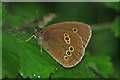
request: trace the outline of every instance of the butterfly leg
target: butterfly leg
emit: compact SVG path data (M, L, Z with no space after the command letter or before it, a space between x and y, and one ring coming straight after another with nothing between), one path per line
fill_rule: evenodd
M42 46L42 41L41 39L40 50L40 56L42 56L42 48L43 44Z
M26 40L22 40L14 36L14 34L11 35L14 37L19 41L23 42L27 42L33 38L33 37L36 38L36 37L37 36L33 35L27 39Z
M40 51L40 56L42 56L42 46L41 44Z

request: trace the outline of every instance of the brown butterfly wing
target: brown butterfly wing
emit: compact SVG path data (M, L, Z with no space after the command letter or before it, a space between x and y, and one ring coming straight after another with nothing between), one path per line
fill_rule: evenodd
M83 41L83 47L85 48L86 47L88 43L90 38L91 38L91 30L90 26L84 23L80 22L61 22L63 23L59 23L51 25L47 27L46 28L50 30L55 29L55 30L59 30L72 31L73 33L73 29L77 29L77 31L78 29L77 34L80 35Z
M45 29L45 33L43 35L43 42L42 40L44 48L46 49L50 56L51 56L59 63L63 66L66 67L66 68L75 66L78 62L80 62L84 54L83 43L82 39L81 38L81 37L74 33L69 31L59 30L52 29L50 30ZM71 55L72 56L68 56L66 53L66 51L68 51L70 47L71 45L74 49L74 51L70 53ZM63 34L67 33L69 35L70 43L66 43L68 42L64 41L69 39L65 39L65 35ZM67 60L66 58L67 55Z

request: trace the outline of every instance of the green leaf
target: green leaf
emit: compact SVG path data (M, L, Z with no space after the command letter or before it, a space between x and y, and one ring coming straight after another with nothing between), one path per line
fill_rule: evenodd
M2 2L0 2L0 80L2 77Z
M19 44L16 42L15 38L12 37L11 34L10 34L6 32L4 32L2 36L3 36L2 41L2 75L3 77L7 75L8 76L10 77L8 78L13 78L17 76L19 69L19 63L20 65L19 60L18 52L20 48ZM16 44L18 45L13 45Z
M108 77L112 75L114 71L113 66L113 65L109 56L103 55L95 55L97 56L93 55L95 56L90 55L86 56L88 57L87 60L86 60L90 67L91 65L94 69L94 66L97 72L98 70L100 74L104 77ZM89 58L89 56L90 56L90 57Z
M120 37L120 31L119 33L120 27L120 26L118 26L120 23L120 16L116 17L116 18L113 22L112 26L112 30L114 34L116 37Z
M21 22L22 24L24 20L22 17L18 16L9 16L10 25L14 28L22 26Z
M36 78L40 76L40 78L49 78L49 75L54 72L54 67L58 68L57 69L57 70L52 76L52 78L87 78L104 77L108 77L112 75L114 70L113 69L112 63L110 61L110 57L104 55L98 56L91 55L91 54L86 52L86 53L83 59L76 67L68 69L64 68L60 65L49 55L48 54L44 49L41 57L40 54L40 48L35 39L33 39L26 43L20 41L18 38L20 39L24 39L29 35L25 34L17 33L13 33L3 32L3 76L8 75L8 77L16 77L16 75L18 72L24 77ZM14 36L12 35L13 34L14 34Z
M2 30L0 30L0 80L2 77Z

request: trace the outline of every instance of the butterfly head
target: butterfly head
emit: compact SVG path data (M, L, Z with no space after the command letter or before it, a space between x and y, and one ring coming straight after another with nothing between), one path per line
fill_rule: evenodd
M39 42L41 43L44 31L43 28L39 28L37 25L35 28L34 26L34 31L36 38L38 41Z
M35 26L34 29L35 34L42 31L42 28L40 28L37 26Z

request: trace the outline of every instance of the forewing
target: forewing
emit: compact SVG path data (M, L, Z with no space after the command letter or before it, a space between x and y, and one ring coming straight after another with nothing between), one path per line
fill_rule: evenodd
M83 41L83 47L85 48L86 47L88 43L90 38L91 38L91 32L92 34L90 26L84 23L78 22L61 22L63 23L59 23L51 25L47 27L45 28L49 30L54 30L52 29L57 30L63 30L73 32L74 29L77 29L78 30L77 33L80 37L81 35L81 37Z

